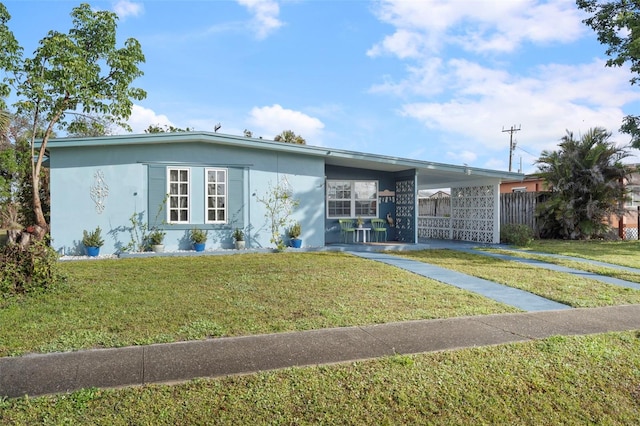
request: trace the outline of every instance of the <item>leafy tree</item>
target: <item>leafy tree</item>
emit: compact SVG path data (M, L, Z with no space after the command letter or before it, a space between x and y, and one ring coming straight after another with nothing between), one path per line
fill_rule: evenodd
M164 125L164 128L158 124L154 125L151 125L143 132L152 134L161 133L185 132L193 131L193 129L187 128L183 129L175 127L171 125Z
M10 17L3 6L0 10L0 47L8 46L16 54L10 59L0 63L13 77L5 76L2 82L12 84L19 100L16 104L18 113L30 114L33 124L30 143L32 162L31 174L33 195L32 204L36 224L34 234L42 239L48 230L48 224L44 214L40 194L42 165L48 141L52 137L55 127L66 129L69 125L67 116L80 112L84 114L95 113L106 116L125 129L130 129L126 122L131 113L132 99L141 100L147 95L142 89L131 87L132 81L143 74L138 65L145 61L139 42L134 39L127 39L122 48L116 48L117 14L106 11L93 11L88 4L82 4L71 11L73 26L67 34L51 31L40 42L32 58L22 59L22 49L18 46L7 42L4 38L12 40L13 36L6 25ZM37 154L35 145L37 124L42 117L47 122Z
M263 204L266 211L265 217L269 225L271 234L270 242L276 245L276 249L280 251L284 250L286 246L284 239L285 229L295 223L291 217L292 213L299 205L299 200L293 198L292 191L287 180L284 178L274 186L270 181L268 189L264 195L257 195L256 199L259 203Z
M537 214L542 223L541 236L549 238L586 239L604 234L609 227L606 221L611 215L619 215L624 213L623 203L626 197L624 181L632 171L629 166L622 165L621 160L629 155L625 148L619 148L609 141L611 133L602 128L592 128L577 141L571 131L561 139L558 151L543 151L537 162L539 171L538 175L545 179L551 191L549 199L539 205Z
M597 33L599 42L608 47L605 52L609 58L605 64L609 67L620 67L626 63L630 65L631 72L637 74L629 80L633 86L640 81L640 27L640 0L617 0L613 1L591 0L577 0L578 7L593 16L582 21ZM627 115L624 119L620 131L632 135L632 147L640 148L640 116Z
M93 114L78 114L74 121L67 127L67 135L70 137L94 137L112 135L113 133L113 127L114 123L110 117Z
M13 34L7 27L7 23L10 19L10 15L3 3L0 3L0 70L4 70L11 71L17 68L20 61L22 50ZM2 111L2 115L1 119L5 126L8 125L9 115L6 109L5 99L10 93L10 82L5 77L0 83L0 111Z
M29 117L12 113L9 125L0 142L0 209L3 214L2 221L6 225L22 223L27 224L35 223L35 219L32 208L30 208L33 196L31 174L31 158L29 141L31 140L32 124ZM42 184L40 188L40 195L42 202L44 215L48 218L49 210L48 169L42 168L40 177ZM36 138L41 138L44 134L45 123L41 120L37 126Z
M0 135L4 135L8 129L9 127L11 116L9 112L5 110L0 110ZM4 139L4 137L2 137L3 140L0 140L0 144L2 144Z
M18 56L21 50L12 32L8 30L6 24L9 20L10 16L4 5L0 2L0 70L13 70L18 60ZM11 114L7 111L5 99L10 93L10 86L5 78L0 83L0 139L0 144L4 144L6 141L5 135L9 127L11 118Z
M284 130L278 135L274 136L274 141L279 141L287 143L300 144L306 144L306 140L302 136L296 135L293 131L289 130Z

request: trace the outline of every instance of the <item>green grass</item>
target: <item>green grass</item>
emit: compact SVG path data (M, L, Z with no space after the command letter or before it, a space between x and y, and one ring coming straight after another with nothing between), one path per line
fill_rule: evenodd
M198 424L634 424L640 416L640 339L636 331L585 336L556 337L530 342L408 356L402 355L348 364L290 369L172 385L152 385L119 389L87 389L68 394L35 398L0 399L0 424L160 424ZM200 338L207 336L234 335L427 318L506 312L514 310L485 299L384 265L338 253L283 253L277 254L186 258L162 258L62 263L70 281L52 293L7 301L0 308L0 349L5 354ZM471 274L488 274L488 278L573 300L576 305L599 306L637 302L637 290L622 291L588 280L572 280L569 276L483 256L441 251L431 251L406 254ZM572 245L545 242L532 250L569 254L632 266L634 243Z
M591 259L609 263L632 267L640 269L640 240L612 241L574 241L552 240L536 240L524 249L526 250L535 251L579 257L587 259Z
M510 312L516 309L468 292L379 263L339 253L279 253L213 256L62 262L60 266L68 277L68 283L49 293L4 302L0 307L0 356L18 355L30 352L47 352L156 343L224 336L232 336L370 324L399 321Z
M538 254L539 252L533 253L526 251L517 251L506 249L499 249L483 248L482 250L487 252L503 254L523 258L538 260L544 262L558 265L582 271L591 272L600 275L612 277L636 283L640 283L640 267L638 270L639 272L633 272L616 269L615 267L609 267L588 263L588 260L582 261L557 258L547 254Z
M402 252L401 256L429 263L524 290L561 303L576 307L597 307L640 303L640 291L628 288L607 284L591 279L587 279L566 273L557 272L531 266L515 261L510 261L493 258L479 254L473 254L448 250L424 250L426 251ZM584 269L589 265L574 262L571 266Z
M538 341L410 356L399 355L370 361L319 367L297 368L210 380L203 379L171 386L157 385L111 390L87 389L72 394L0 401L0 423L21 425L34 424L81 424L112 425L147 424L294 425L476 424L621 424L635 424L640 416L640 340L634 332L585 336L555 337Z

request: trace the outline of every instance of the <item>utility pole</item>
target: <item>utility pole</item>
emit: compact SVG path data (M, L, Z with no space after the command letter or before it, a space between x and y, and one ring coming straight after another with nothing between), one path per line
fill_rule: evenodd
M513 150L514 152L516 146L516 142L513 141L513 134L516 132L521 130L521 125L518 125L518 127L512 126L508 129L504 129L504 127L503 126L502 132L509 132L510 134L510 141L509 162L509 172L513 171L512 170L512 164Z

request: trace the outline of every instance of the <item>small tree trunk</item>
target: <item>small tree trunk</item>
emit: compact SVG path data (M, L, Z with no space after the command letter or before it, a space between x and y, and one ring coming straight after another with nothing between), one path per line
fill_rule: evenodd
M31 242L33 235L27 231L11 229L12 230L8 230L8 244L17 244L21 250L25 251Z

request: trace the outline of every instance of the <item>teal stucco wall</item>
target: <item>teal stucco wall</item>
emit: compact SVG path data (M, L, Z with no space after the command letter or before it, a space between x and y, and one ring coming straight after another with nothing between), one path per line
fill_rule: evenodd
M50 148L51 196L51 231L54 248L64 255L84 255L84 248L81 243L82 231L101 227L105 241L100 254L110 254L120 252L133 238L130 219L133 215L146 226L158 226L167 233L164 243L166 251L191 250L188 234L191 228L198 227L210 231L206 249L231 249L233 242L230 235L236 226L243 228L247 236L247 247L273 247L265 209L256 199L265 195L269 187L286 182L300 205L291 218L301 223L303 246L316 247L325 245L324 220L324 162L322 158L278 151L202 142L179 143L103 144L77 146L60 144ZM190 176L190 224L166 224L166 210L159 211L166 192L166 167L189 168ZM224 168L228 170L228 222L224 224L205 224L205 187L204 172L207 167ZM99 193L103 196L102 203L97 203L94 196Z

